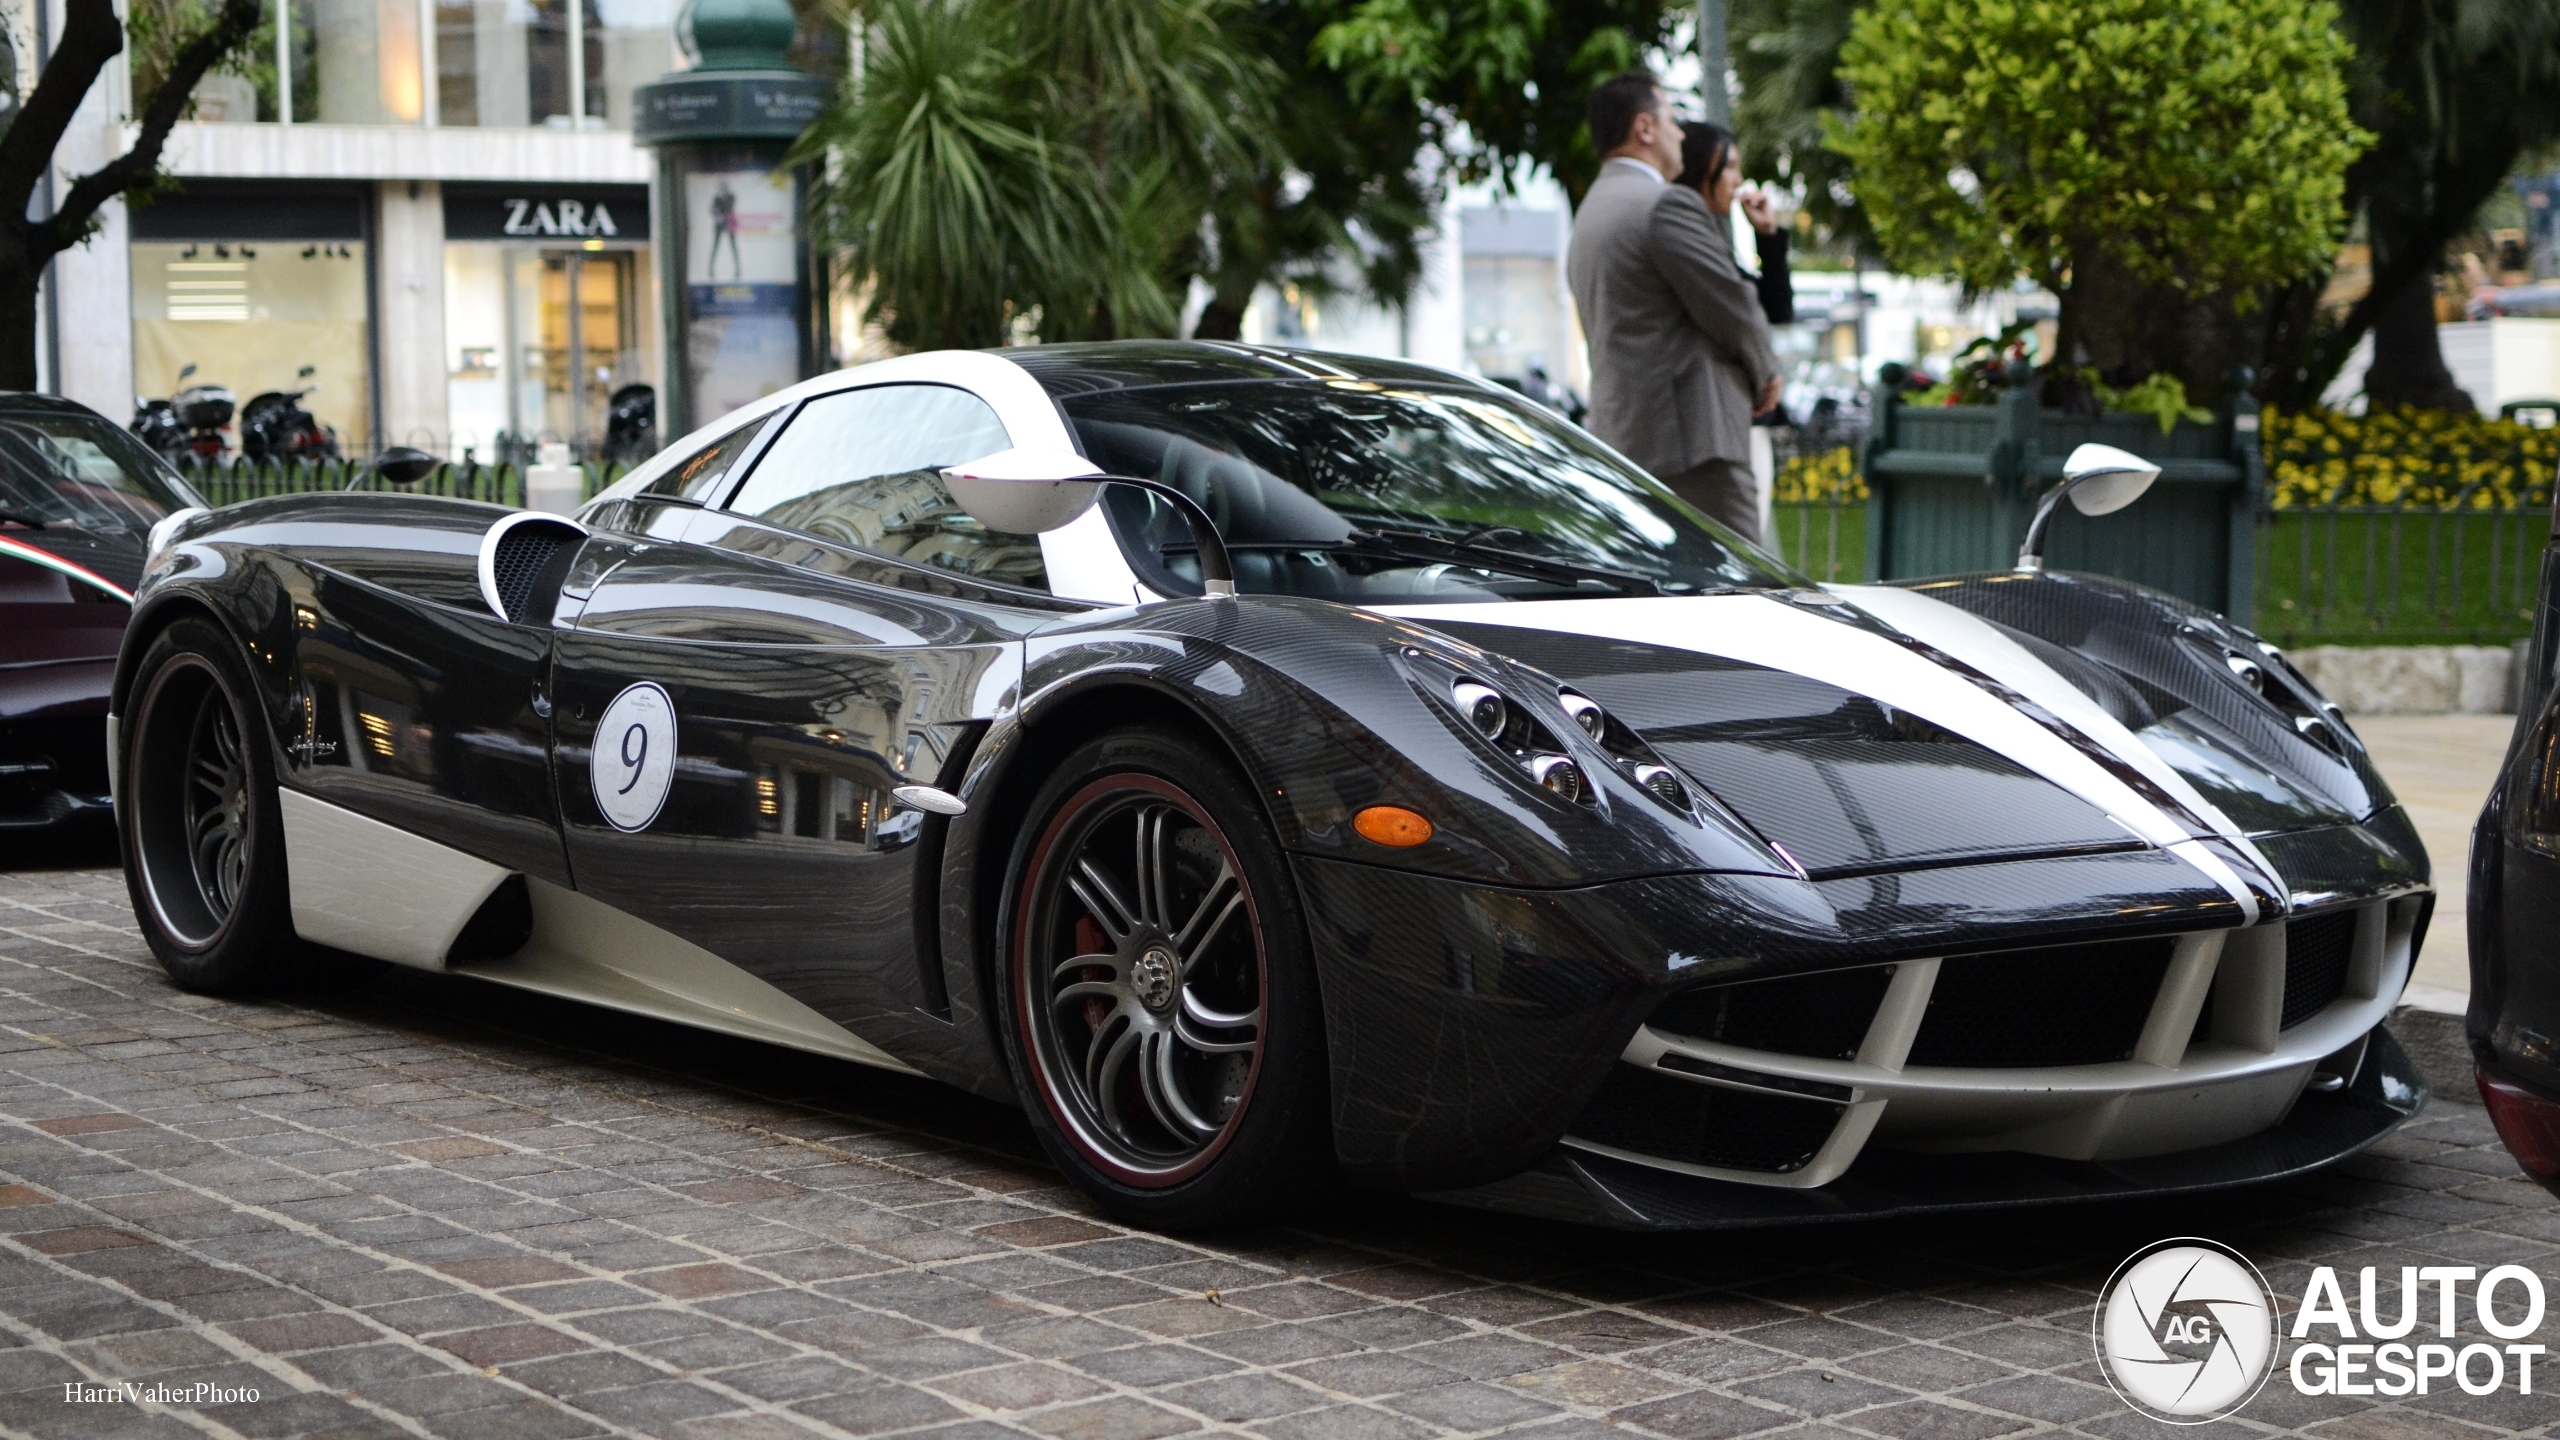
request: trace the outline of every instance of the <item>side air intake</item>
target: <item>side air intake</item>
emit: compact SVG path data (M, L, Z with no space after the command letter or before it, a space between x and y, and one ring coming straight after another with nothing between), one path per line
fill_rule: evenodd
M483 599L498 617L510 623L526 623L544 589L544 573L555 568L561 572L547 583L555 589L577 547L588 533L582 526L557 516L528 511L512 514L498 521L484 536L478 556L478 578Z

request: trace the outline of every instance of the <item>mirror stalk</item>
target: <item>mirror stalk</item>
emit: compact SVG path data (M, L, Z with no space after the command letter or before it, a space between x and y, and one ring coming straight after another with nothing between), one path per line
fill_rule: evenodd
M1092 477L1098 483L1131 486L1165 498L1183 516L1192 535L1206 598L1231 598L1237 595L1230 557L1212 518L1198 502L1180 489L1164 482L1134 477L1105 475Z
M2066 481L2049 489L2039 503L2027 528L2013 571L2019 574L2038 574L2044 569L2042 554L2051 519L2071 484Z
M1014 533L1049 533L1073 523L1094 506L1097 485L1127 485L1161 497L1183 516L1194 543L1206 598L1234 598L1236 591L1230 555L1211 516L1195 498L1169 483L1140 477L1106 474L1077 452L1043 447L1013 447L940 472L955 503L993 530Z

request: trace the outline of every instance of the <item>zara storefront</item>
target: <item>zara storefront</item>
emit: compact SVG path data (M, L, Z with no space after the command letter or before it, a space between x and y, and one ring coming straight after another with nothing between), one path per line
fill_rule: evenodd
M170 395L184 367L241 395L317 382L310 406L353 454L390 442L492 458L508 441L600 444L612 395L636 384L663 389L663 311L651 258L653 160L631 141L634 88L687 64L673 37L674 0L515 5L467 4L298 8L276 61L250 77L214 76L198 91L197 119L178 125L163 154L173 184L145 205L110 204L93 239L56 260L45 301L47 386L123 421L140 398ZM124 85L103 82L89 94L57 160L76 174L122 149Z

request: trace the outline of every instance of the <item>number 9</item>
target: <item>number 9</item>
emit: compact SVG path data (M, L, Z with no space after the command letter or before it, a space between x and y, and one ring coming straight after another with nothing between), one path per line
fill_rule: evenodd
M645 723L635 722L626 729L621 742L621 761L630 772L629 778L615 793L628 794L639 782L648 747L648 735ZM634 748L635 740L637 744L636 754Z

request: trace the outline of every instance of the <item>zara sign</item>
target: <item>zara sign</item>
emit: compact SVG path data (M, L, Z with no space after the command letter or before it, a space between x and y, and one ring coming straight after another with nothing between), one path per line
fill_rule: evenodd
M596 241L646 242L651 236L649 189L646 185L587 185L572 187L454 182L443 186L446 239L451 240L492 240L543 243Z

